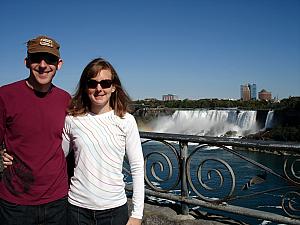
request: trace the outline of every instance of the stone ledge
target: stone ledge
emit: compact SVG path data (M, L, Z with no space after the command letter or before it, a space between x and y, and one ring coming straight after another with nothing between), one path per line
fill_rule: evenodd
M218 225L231 224L229 225L246 224L241 222L236 221L220 216L212 215L208 216L205 212L201 212L202 215L198 214L198 216L195 212L191 212L190 215L178 215L175 210L167 206L156 205L145 203L144 210L144 215L142 225ZM132 207L131 199L128 199L129 210L131 211L131 205Z

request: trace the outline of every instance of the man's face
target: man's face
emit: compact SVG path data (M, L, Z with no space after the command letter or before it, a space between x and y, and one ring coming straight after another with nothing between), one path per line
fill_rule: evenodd
M42 87L40 88L50 85L54 76L55 76L56 71L60 68L62 64L62 60L51 54L47 53L33 53L28 55L26 59L26 65L30 70L30 78L34 83L37 88Z

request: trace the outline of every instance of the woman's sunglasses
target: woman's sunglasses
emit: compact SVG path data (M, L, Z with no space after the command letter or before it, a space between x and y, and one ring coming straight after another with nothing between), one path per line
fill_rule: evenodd
M49 65L56 65L58 62L59 58L51 54L47 53L33 53L28 56L30 57L28 57L31 63L39 63L43 60Z
M110 88L113 82L112 80L107 79L99 81L91 79L89 81L88 79L87 86L87 87L93 89L97 88L97 85L100 84L101 88L106 89L106 88Z

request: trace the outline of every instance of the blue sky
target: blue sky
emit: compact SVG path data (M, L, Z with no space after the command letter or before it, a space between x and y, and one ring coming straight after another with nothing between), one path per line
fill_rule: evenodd
M84 66L95 57L104 57L114 65L126 90L134 100L154 97L160 99L163 94L177 94L180 99L223 98L240 99L240 84L256 83L258 91L265 89L272 92L273 96L281 99L291 96L300 96L300 0L133 0L116 0L104 1L100 0L44 1L2 0L0 4L0 85L26 78L29 74L23 63L26 52L26 41L38 35L45 34L55 38L61 45L61 55L65 63L54 79L54 83L73 94Z

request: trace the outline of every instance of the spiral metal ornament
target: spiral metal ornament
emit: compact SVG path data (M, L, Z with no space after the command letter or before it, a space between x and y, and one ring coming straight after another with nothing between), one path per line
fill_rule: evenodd
M180 174L178 171L177 177L173 170L174 166L178 167L179 163L179 156L177 151L175 147L169 143L164 141L156 141L163 144L168 147L168 150L172 150L167 154L159 150L153 151L145 155L144 158L145 177L146 185L150 186L154 190L160 192L167 192L173 189L178 185L180 178ZM175 160L171 161L170 157L171 152L175 156ZM141 144L152 141L153 140L147 140ZM148 174L147 172L147 168L150 168ZM167 186L163 186L163 184L168 184Z
M298 219L300 219L300 193L295 191L290 191L285 194L282 199L282 207L286 214L293 218Z
M300 185L300 159L289 157L285 159L284 164L284 173L286 177L287 177L289 181L293 183L293 184Z
M187 174L188 184L199 198L203 200L211 202L218 201L222 201L228 198L233 194L235 187L236 180L234 172L230 165L221 159L215 158L208 158L204 160L197 165L197 177L196 175L197 180L195 181L192 180L191 170L191 166L192 156L201 148L205 147L207 145L202 145L194 150L190 155L187 161ZM200 188L210 192L215 195L213 197L209 196L205 196L199 192ZM206 170L203 168L211 162L215 162L212 165L216 168L209 168ZM225 186L229 187L228 194L224 196ZM225 180L231 180L231 185L225 185ZM216 181L214 186L207 184L210 181ZM202 176L203 172L206 176L206 181L204 181L204 176ZM194 183L200 184L200 187L196 187ZM217 194L223 193L221 197ZM223 167L223 169L220 168Z

